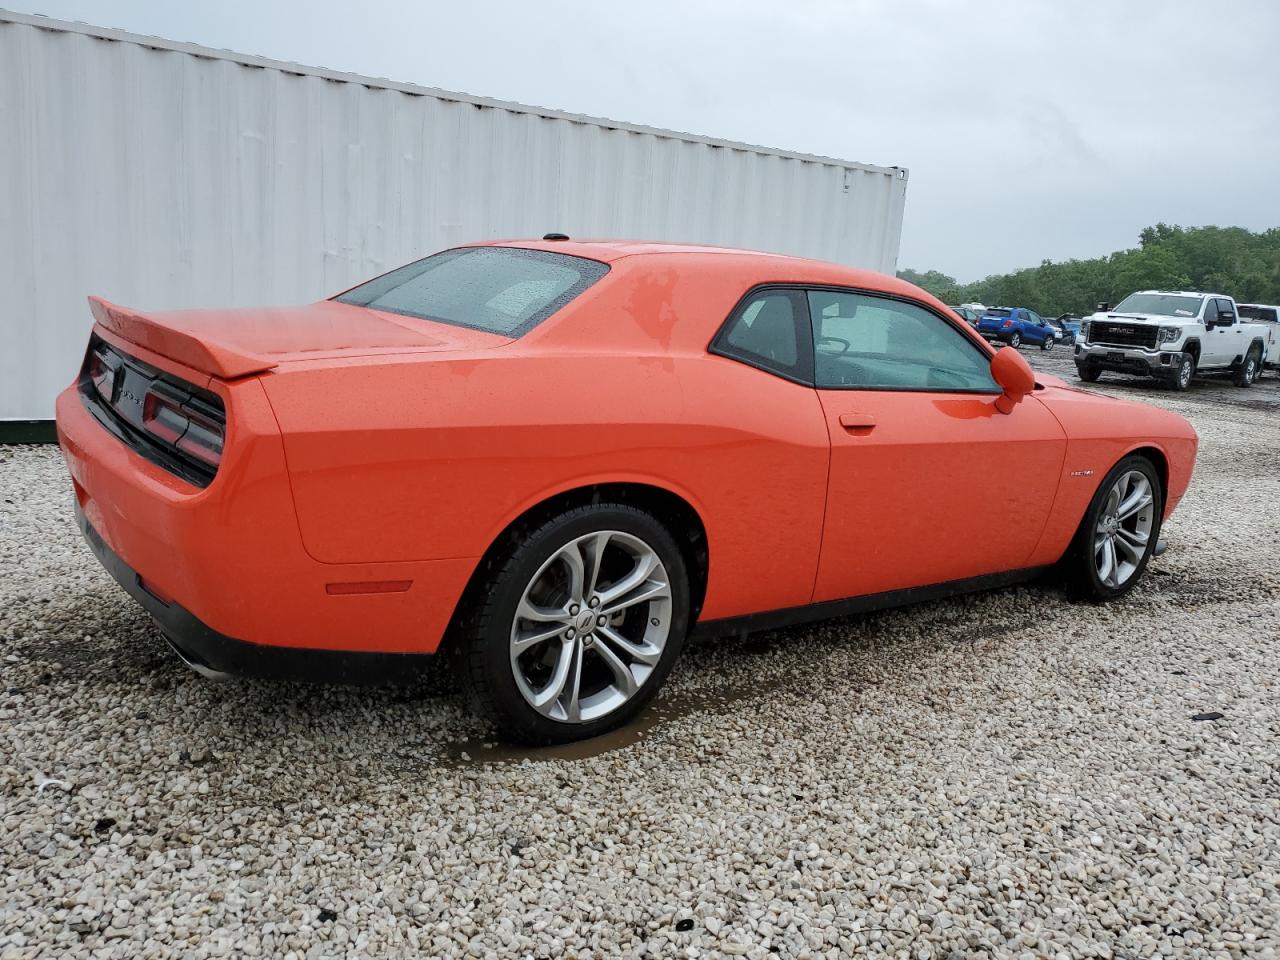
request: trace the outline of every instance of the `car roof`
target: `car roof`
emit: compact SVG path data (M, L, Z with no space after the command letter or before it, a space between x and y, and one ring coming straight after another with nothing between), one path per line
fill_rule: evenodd
M734 255L783 259L793 261L805 259L789 255L744 249L678 242L611 239L577 239L555 240L509 239L472 244L478 246L499 246L541 250L583 257L609 263L626 257L677 254L715 256Z
M760 273L761 282L792 282L839 285L907 296L912 298L938 301L920 288L894 276L864 269L784 254L736 248L673 242L608 239L552 240L525 240L514 239L488 241L467 246L500 246L558 253L611 263L630 258L667 257L678 258L685 264L702 260L710 260L749 268Z
M1177 296L1200 297L1216 297L1229 298L1226 294L1202 291L1176 291L1149 289L1145 290L1135 291L1136 294L1171 295Z

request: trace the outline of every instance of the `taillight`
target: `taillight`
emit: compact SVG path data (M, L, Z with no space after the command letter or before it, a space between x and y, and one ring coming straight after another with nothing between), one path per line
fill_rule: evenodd
M147 391L143 404L143 426L153 436L209 466L216 467L220 461L223 448L224 429L218 410L196 397L191 397L162 382L154 385Z
M1013 321L1010 319L1006 319L1002 326L1005 328L1011 328L1013 325Z
M89 377L97 393L107 402L111 403L115 374L115 366L108 357L109 349L101 344L91 351L89 359Z

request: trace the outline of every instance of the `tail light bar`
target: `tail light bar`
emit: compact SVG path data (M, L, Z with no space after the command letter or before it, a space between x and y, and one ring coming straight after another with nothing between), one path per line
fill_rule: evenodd
M161 371L94 336L91 340L80 379L80 394L91 413L111 432L144 457L199 487L208 486L221 462L227 418L220 396Z
M1012 319L1007 319L1002 324L1003 328L1010 328L1014 325Z
M211 405L161 380L148 389L143 401L142 425L147 432L188 455L216 468L221 458L224 436L224 425L221 420L221 412Z

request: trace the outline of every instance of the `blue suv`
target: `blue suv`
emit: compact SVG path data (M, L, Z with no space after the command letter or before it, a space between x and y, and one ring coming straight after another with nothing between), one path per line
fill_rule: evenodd
M987 340L998 340L1016 348L1024 342L1040 346L1042 350L1049 351L1060 337L1059 332L1038 314L1026 308L1014 307L988 308L978 320L977 331Z

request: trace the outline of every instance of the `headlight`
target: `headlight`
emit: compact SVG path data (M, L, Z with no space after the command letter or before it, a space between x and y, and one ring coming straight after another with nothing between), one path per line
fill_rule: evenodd
M1088 340L1090 329L1090 322L1086 320L1081 322L1079 337L1082 342L1087 342Z
M1181 328L1174 326L1160 326L1158 333L1158 343L1169 343L1174 342L1179 339L1181 332Z

